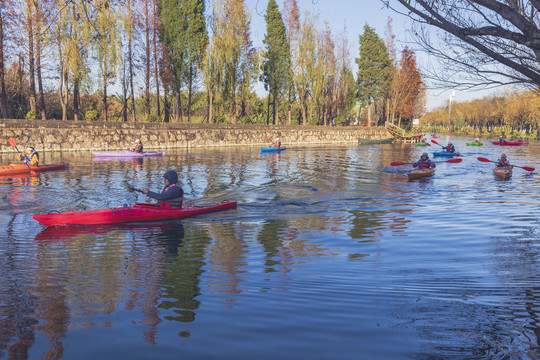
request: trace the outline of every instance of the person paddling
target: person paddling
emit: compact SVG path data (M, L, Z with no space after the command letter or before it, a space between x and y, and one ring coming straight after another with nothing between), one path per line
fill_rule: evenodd
M131 150L137 153L143 153L143 147L142 143L138 138L135 142L136 146Z
M414 168L421 169L425 169L423 168L429 169L433 169L436 167L435 163L430 160L428 155L427 153L423 153L419 160L415 163L413 165Z
M34 147L29 147L25 149L25 153L23 154L19 154L18 156L18 160L22 161L26 164L35 166L39 165L39 155L37 151L35 151Z
M161 193L154 192L147 189L142 190L141 192L151 198L158 200L158 203L165 206L178 207L182 207L183 199L184 192L178 179L178 175L176 171L171 170L166 172L163 176L165 185Z
M506 154L502 153L500 159L497 160L496 167L507 168L512 168L512 167L509 162Z
M279 137L275 139L277 140L274 142L273 143L274 146L279 149L281 146L281 142Z
M443 147L443 150L449 152L454 153L456 151L454 145L453 146L452 142L448 142L448 145L445 147Z

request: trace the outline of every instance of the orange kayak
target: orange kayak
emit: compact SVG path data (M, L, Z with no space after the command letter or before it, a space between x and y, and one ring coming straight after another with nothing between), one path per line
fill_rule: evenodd
M424 177L429 177L433 175L435 171L435 169L424 168L420 169L415 169L407 173L408 180L412 180Z
M5 166L0 166L0 176L18 175L19 174L30 173L27 165L23 164L12 164ZM36 165L29 165L30 169L35 172L41 172L57 170L62 170L68 167L68 163L59 163L61 164L40 165L34 166Z
M507 168L497 167L493 169L493 174L501 178L506 179L510 178L512 175L512 168Z

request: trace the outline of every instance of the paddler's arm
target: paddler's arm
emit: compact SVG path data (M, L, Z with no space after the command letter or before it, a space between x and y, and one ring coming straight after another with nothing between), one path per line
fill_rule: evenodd
M162 193L157 193L152 191L148 191L147 189L143 190L142 192L148 196L156 200L165 200L178 198L183 196L184 193L182 188L180 187L173 187Z

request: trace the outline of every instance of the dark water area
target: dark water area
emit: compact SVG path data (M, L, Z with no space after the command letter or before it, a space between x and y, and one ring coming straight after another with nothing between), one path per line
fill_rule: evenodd
M463 155L461 164L452 164L438 158L435 176L408 182L403 174L410 166L390 167L391 161L415 162L422 152L440 151L440 146L418 147L408 144L329 146L288 146L282 154L260 153L257 147L179 150L170 151L162 158L122 161L95 161L88 152L42 153L41 163L69 162L69 170L44 173L35 178L0 178L0 359L174 359L540 359L540 226L540 176L515 167L512 179L502 181L492 174L493 164L477 161L477 156L496 160L503 150L513 164L540 168L540 142L520 147L465 146L466 138L451 139ZM144 195L126 192L124 179L138 188L161 189L163 173L171 168L179 171L187 203L215 203L223 200L238 201L237 209L166 222L47 229L30 216L55 211L88 210L148 201ZM1 165L13 162L13 153L0 155Z

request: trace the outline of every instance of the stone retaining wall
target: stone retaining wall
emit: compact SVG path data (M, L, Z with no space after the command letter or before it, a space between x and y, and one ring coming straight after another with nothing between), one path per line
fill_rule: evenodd
M336 127L312 126L279 126L212 124L184 124L99 122L71 121L11 120L1 119L0 124L0 152L10 152L15 151L8 141L10 136L15 139L20 150L33 145L37 151L107 150L116 150L134 146L134 139L140 139L146 149L185 148L220 146L265 145L269 144L268 138L280 137L282 145L356 143L358 137L372 139L386 138L390 136L383 127L360 127L356 126Z

